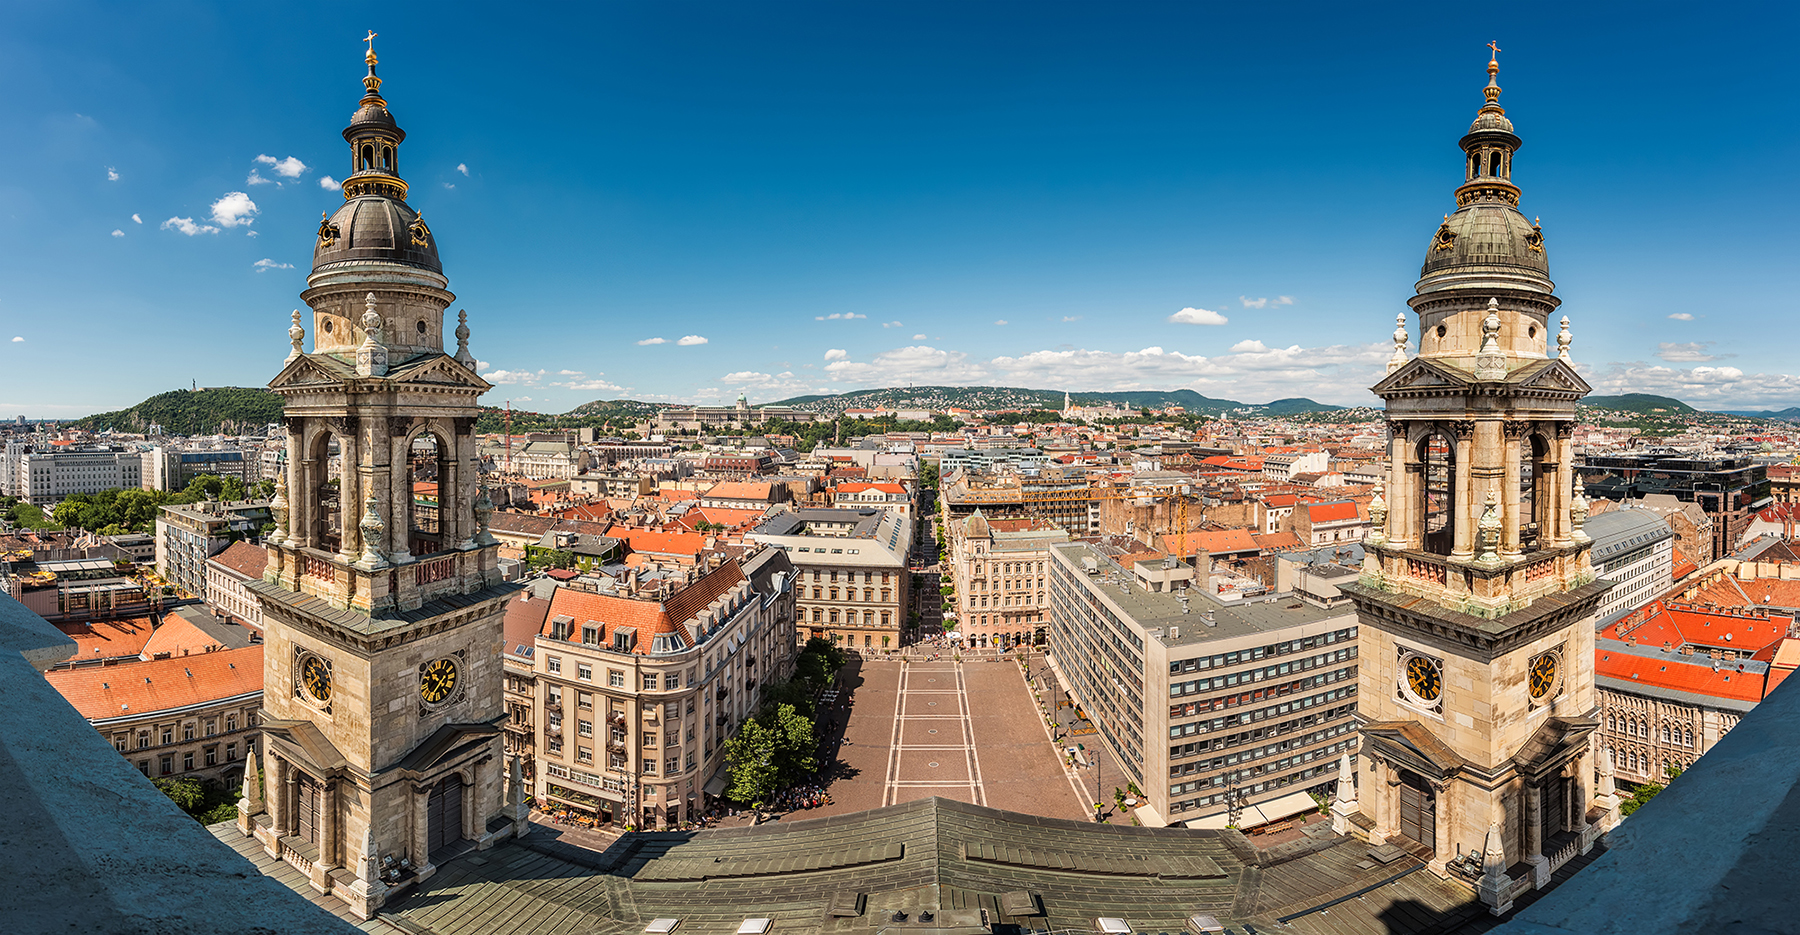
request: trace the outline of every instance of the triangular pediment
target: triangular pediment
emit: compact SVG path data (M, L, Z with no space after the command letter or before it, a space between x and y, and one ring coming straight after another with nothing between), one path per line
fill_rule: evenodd
M435 354L404 363L391 369L389 376L397 382L466 387L480 391L491 389L492 385L450 356Z
M314 722L300 720L266 719L261 726L266 742L286 759L299 765L317 778L322 778L344 768L348 764L345 758Z
M1578 393L1584 395L1591 392L1592 388L1567 361L1553 358L1534 372L1521 374L1517 384L1522 389L1536 389Z
M328 355L309 355L298 357L288 362L283 368L268 384L269 388L276 390L311 386L336 385L355 377L354 368Z
M417 775L430 774L441 764L454 759L476 747L485 746L501 732L498 724L447 724L441 727L405 756L396 766L400 770Z
M1469 377L1452 368L1424 358L1413 358L1370 388L1375 395L1382 396L1390 392L1439 388L1448 389L1459 389L1469 387L1472 383Z
M1365 725L1362 732L1366 743L1401 761L1420 774L1441 778L1460 770L1466 761L1426 727L1417 721L1375 721Z

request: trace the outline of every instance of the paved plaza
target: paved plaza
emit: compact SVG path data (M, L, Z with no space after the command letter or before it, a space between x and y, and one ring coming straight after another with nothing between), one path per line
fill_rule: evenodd
M1083 771L1066 769L1045 727L1042 714L1013 656L966 656L960 661L948 652L933 660L928 653L913 658L883 657L852 661L842 672L849 718L842 707L821 711L821 721L838 724L827 736L842 739L828 785L832 804L793 813L792 818L825 817L937 796L964 802L1048 817L1091 819L1090 795L1077 781L1093 782Z

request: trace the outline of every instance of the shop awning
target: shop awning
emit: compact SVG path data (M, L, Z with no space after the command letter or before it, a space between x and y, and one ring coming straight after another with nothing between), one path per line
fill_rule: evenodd
M706 795L717 797L723 793L727 786L728 782L727 777L722 773L714 776L707 781L703 786L703 790Z

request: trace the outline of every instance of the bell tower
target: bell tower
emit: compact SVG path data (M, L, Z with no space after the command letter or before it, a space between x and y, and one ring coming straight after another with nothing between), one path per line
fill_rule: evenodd
M1595 728L1594 612L1610 583L1596 579L1583 526L1588 508L1571 467L1577 401L1591 389L1572 367L1567 316L1551 345L1550 317L1560 304L1550 280L1541 225L1520 213L1512 162L1522 143L1501 105L1496 47L1483 104L1462 143L1465 180L1455 193L1457 206L1433 234L1411 304L1420 329L1419 354L1409 358L1405 314L1398 316L1388 374L1371 389L1386 402L1389 471L1369 510L1376 527L1367 542L1360 583L1344 587L1359 609L1363 665L1359 674L1359 714L1363 719L1361 810L1373 821L1372 841L1397 843L1429 855L1435 870L1461 852L1484 855L1483 899L1499 914L1523 888L1545 885L1559 865L1590 847L1601 828L1588 822L1598 785L1590 735Z
M473 429L487 383L475 374L464 314L453 354L443 346L443 314L452 301L432 232L405 199L408 187L398 172L398 151L405 138L380 95L371 32L363 97L343 135L353 160L339 209L320 223L305 300L315 331L310 353L298 310L288 331L292 349L270 387L283 396L288 458L272 505L277 518L264 580L251 585L263 605L266 629L262 769L247 780L239 826L365 919L379 909L390 891L430 877L435 859L462 847L484 847L524 828L518 808L503 821L501 663L503 604L514 588L500 580L497 542L486 530L492 505L479 487Z

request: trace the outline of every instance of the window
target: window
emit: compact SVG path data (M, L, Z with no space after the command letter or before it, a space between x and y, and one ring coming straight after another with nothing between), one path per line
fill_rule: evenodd
M665 680L665 688L668 690L674 690L680 688L681 684L681 675L677 672L671 672L666 675Z
M691 750L686 754L685 767L690 770L695 767L696 755Z
M217 765L217 757L218 749L216 746L206 747L204 754L204 764L209 767Z
M551 735L547 737L547 748L550 753L560 753L563 746L563 742L560 735Z
M666 759L665 770L667 775L678 775L681 770L681 762L679 756L673 756Z
M622 770L626 768L626 758L624 754L616 752L609 754L609 768L616 770Z
M649 775L654 775L657 771L657 762L653 759L646 759L643 763L643 773Z
M585 664L578 664L578 669L577 674L579 679L586 681L592 681L592 669L591 665Z
M656 732L645 732L642 736L642 746L647 747L652 747L656 746L657 738Z
M190 771L194 769L194 754L190 752L183 753L183 771Z
M139 760L137 766L142 774L148 777L150 762L147 760Z
M552 685L547 687L547 704L560 706L562 702L562 690L560 686Z
M139 731L137 738L137 749L144 749L150 746L150 735L148 731Z
M598 645L600 641L600 627L592 625L585 625L582 631L582 642L591 645Z
M578 707L582 709L592 709L592 693L578 692Z
M576 756L577 762L584 763L592 763L593 758L591 748L585 747L578 747Z
M183 740L188 741L195 739L195 725L191 722L183 725Z
M559 657L551 656L546 656L546 663L547 671L554 674L560 674L561 670L561 662Z
M608 684L612 687L624 688L624 673L620 670L612 670L608 669Z
M593 737L593 723L589 720L582 719L578 721L578 735L585 737Z
M236 743L227 744L226 751L226 756L228 761L234 761L238 759Z
M659 682L659 676L655 673L644 673L642 676L643 688L646 690L657 690Z
M173 770L173 759L172 755L164 755L160 757L160 775L166 776L172 774Z
M205 722L205 735L210 737L215 734L216 721L210 719Z
M116 749L120 752L125 752L128 745L126 736L122 735L116 737L114 743Z
M166 745L173 742L173 729L169 727L163 727L160 732L161 744Z

